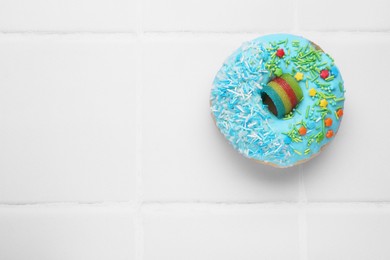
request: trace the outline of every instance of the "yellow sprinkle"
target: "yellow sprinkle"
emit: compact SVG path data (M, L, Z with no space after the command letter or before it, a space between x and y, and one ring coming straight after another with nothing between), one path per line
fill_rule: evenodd
M322 99L319 104L321 106L319 107L326 108L328 103L326 99Z
M311 97L315 96L317 92L316 91L314 88L311 88L309 91L309 96L313 96Z
M303 73L299 72L297 72L294 77L295 77L295 78L297 81L301 81L302 80L304 76Z

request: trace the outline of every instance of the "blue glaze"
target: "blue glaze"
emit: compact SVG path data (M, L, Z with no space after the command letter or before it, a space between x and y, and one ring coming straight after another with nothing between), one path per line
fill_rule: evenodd
M289 167L300 161L308 159L320 151L321 147L332 141L334 137L328 138L324 137L326 131L331 130L336 134L342 119L337 119L335 111L344 106L344 91L342 78L329 55L318 51L318 59L315 63L319 69L329 69L334 78L327 81L315 76L313 72L301 70L292 60L301 51L310 50L311 43L302 37L285 34L275 34L261 37L244 44L227 59L215 77L211 94L211 109L217 125L221 132L240 153L247 157L281 167ZM277 67L281 68L283 72L293 74L298 71L304 74L304 79L299 82L304 98L298 105L290 118L280 119L273 115L262 102L260 91L275 76L269 69L269 63L274 59L277 63ZM290 133L296 133L296 129L302 126L302 121L307 129L307 135L291 138ZM328 100L327 111L322 111L318 103L321 98L319 92ZM281 59L274 57L277 48L284 48L286 55ZM331 118L333 122L332 126L326 128L323 124L323 118ZM316 97L310 97L307 91L313 87L317 92ZM292 46L299 43L299 47ZM286 60L291 60L288 65ZM306 80L308 85L306 89Z

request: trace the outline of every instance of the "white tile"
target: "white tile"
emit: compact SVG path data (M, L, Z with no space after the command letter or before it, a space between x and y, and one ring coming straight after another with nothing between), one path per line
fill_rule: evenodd
M352 31L367 30L373 31L380 30L390 30L390 17L387 12L390 8L390 2L386 0L373 0L369 1L359 0L353 2L349 1L329 0L325 1L319 0L301 0L301 2L297 7L298 13L298 19L300 28L316 31L321 30L330 30L337 31L354 30Z
M379 208L355 209L351 208L335 209L329 208L327 209L314 209L309 211L308 218L308 245L309 259L324 260L355 260L378 259L389 259L390 255L389 240L390 242L390 210L387 208Z
M53 259L62 260L92 259L96 260L111 259L118 259L129 260L134 259L134 236L133 217L130 210L112 207L107 208L86 206L81 206L77 207L22 207L12 208L4 207L0 209L0 258L11 260L46 260Z
M231 1L215 0L211 1L205 0L190 0L186 1L176 0L146 0L144 6L144 18L143 23L145 31L232 31L236 32L261 31L290 30L293 26L293 1L285 0L279 0L278 2L262 0L237 0Z
M390 89L384 79L387 77L388 61L390 57L390 36L367 34L369 35L331 35L315 36L314 39L335 58L345 81L346 97L344 118L338 134L332 144L319 156L303 166L305 184L309 200L332 201L388 201L390 197L390 190L388 186L390 179L388 167L388 149L390 142L388 129L390 125L388 118L388 95L390 95Z
M106 39L97 37L74 39L70 37L10 37L0 38L0 112L1 130L0 139L0 201L8 203L21 203L28 202L126 200L133 198L135 169L135 58L134 45L130 39Z
M1 2L0 15L0 31L63 31L67 32L74 31L134 31L136 27L136 0L69 0L65 1L57 0L36 0L32 1L26 0L4 0Z
M225 59L238 47L243 39L233 38L200 39L191 37L163 40L149 40L145 45L144 55L143 104L143 166L144 199L149 200L168 200L181 201L190 200L213 201L239 201L296 200L298 195L298 168L279 170L254 162L243 157L231 147L219 132L210 115L209 96L214 76Z
M299 259L298 238L298 219L297 212L292 209L285 210L277 209L235 209L231 210L227 209L200 209L194 210L187 209L183 210L164 210L150 211L145 214L144 225L144 260L193 259L227 259L270 259L274 260L281 259Z

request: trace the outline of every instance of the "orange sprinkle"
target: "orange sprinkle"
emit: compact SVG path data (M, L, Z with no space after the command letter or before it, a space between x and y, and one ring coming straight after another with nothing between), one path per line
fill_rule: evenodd
M337 112L336 112L338 117L342 117L343 115L343 109L338 109Z
M333 121L332 120L331 118L326 118L324 121L326 127L330 127L331 126Z
M328 138L331 138L334 134L333 130L328 130L326 134L327 139Z
M302 126L301 128L300 126L300 129L298 131L301 136L305 135L307 133L307 129L306 128Z

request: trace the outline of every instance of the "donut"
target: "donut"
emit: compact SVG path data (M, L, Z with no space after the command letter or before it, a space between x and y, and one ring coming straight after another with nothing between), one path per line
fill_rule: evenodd
M338 130L343 117L344 107L344 85L341 75L332 58L317 45L303 37L287 34L273 34L260 37L245 43L229 57L225 61L215 77L210 97L211 113L216 125L222 134L237 151L246 157L262 163L281 168L290 167L309 160L320 153L323 148L333 140Z

